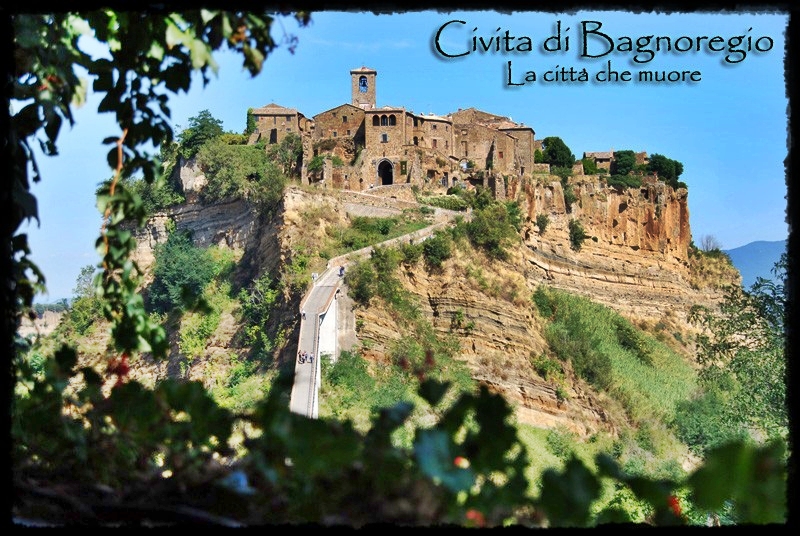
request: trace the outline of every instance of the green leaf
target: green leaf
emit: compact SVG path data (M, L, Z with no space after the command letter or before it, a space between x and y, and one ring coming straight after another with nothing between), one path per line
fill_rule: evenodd
M442 431L435 430L419 430L414 445L414 453L421 470L435 481L440 483L453 492L465 491L471 488L475 481L476 475L472 469L459 467L454 464L456 456L453 450L448 434Z
M253 75L260 73L262 69L265 56L258 50L253 48L246 44L243 47L243 53L245 57L245 65L251 73Z
M598 478L577 458L572 456L561 473L549 468L542 476L542 483L539 504L546 513L550 527L586 526L590 519L592 503L599 497L601 486Z
M419 393L425 401L432 406L437 405L449 388L451 384L450 382L439 382L431 379L427 379L421 383L419 387Z
M55 352L55 360L59 368L62 373L71 375L74 367L77 363L77 354L75 349L64 344Z
M721 510L726 501L735 501L737 513L741 516L740 522L751 523L785 523L785 467L782 442L776 442L760 448L741 442L734 442L714 449L708 453L704 465L689 478L688 483L693 490L693 499L700 508L713 511Z

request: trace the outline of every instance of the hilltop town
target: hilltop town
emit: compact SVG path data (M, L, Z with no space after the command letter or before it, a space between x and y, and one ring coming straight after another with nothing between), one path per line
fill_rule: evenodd
M377 106L377 71L363 66L350 71L351 101L308 118L298 110L273 103L250 111L257 126L247 143L277 144L291 134L300 135L303 145L303 157L300 173L303 184L322 183L326 186L361 191L377 186L396 184L448 187L471 184L490 188L497 197L504 197L503 187L496 178L522 178L550 171L549 164L535 162L535 152L542 149L542 140L536 140L534 128L505 117L470 108L443 115L416 113L401 106ZM609 169L614 151L584 153L584 157L593 158L600 169ZM647 153L638 153L636 163L646 163ZM320 170L311 163L316 159L322 165ZM583 175L583 170L579 162L577 173Z

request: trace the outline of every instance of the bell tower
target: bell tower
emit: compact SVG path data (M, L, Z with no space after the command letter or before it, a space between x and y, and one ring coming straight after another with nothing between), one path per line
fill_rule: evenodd
M376 89L375 84L377 75L377 71L363 66L358 69L351 70L351 83L352 105L359 107L365 110L375 109L376 105Z

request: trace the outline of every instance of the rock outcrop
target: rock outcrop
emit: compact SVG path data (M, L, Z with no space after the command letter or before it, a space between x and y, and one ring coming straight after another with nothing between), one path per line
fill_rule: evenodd
M578 177L567 184L577 200L567 206L561 182L550 177L546 180L509 180L503 184L507 200L518 200L526 217L519 243L504 262L481 259L459 252L438 271L427 270L423 263L401 267L399 277L439 335L455 336L461 346L457 357L468 365L474 378L491 387L517 406L517 420L542 427L565 427L583 436L601 430L613 432L617 428L606 410L612 402L604 399L571 375L567 400L557 397L555 388L537 375L530 359L547 351L541 322L530 300L535 287L543 284L585 296L611 307L632 320L684 325L691 306L698 303L710 305L720 298L714 287L694 288L688 251L691 240L686 189L675 190L653 180L636 189L615 190L596 177ZM243 262L254 272L279 273L298 250L311 251L324 241L328 225L342 224L359 200L354 194L333 189L309 190L289 187L280 206L268 215L260 215L243 200L205 206L194 202L156 215L145 230L139 233L136 259L144 269L152 263L154 245L166 240L168 227L191 230L197 245L217 244L244 250ZM389 347L405 330L388 308L375 306L355 309L359 341L368 343L363 355L376 361L385 360ZM359 210L402 209L412 202L403 188L386 188L386 193L375 187L372 199ZM578 250L572 247L568 222L573 219L580 221L587 235ZM544 213L550 221L543 233L536 225L536 217ZM316 223L310 229L307 224L312 217Z

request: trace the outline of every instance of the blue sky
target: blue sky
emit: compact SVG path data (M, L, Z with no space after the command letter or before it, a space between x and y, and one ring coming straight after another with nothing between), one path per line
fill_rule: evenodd
M704 13L634 13L621 11L556 13L470 11L376 14L332 11L313 14L311 24L302 29L290 18L273 27L273 37L280 39L284 31L300 38L294 54L282 46L267 59L262 74L252 79L236 55L218 54L219 73L205 89L198 79L191 92L170 99L176 133L205 108L231 132L244 130L247 109L274 102L311 116L350 101L350 70L363 65L377 70L377 105L401 106L418 113L446 114L470 106L532 126L538 139L558 135L578 158L586 151L631 150L662 154L684 163L683 181L689 185L690 226L697 245L704 235L714 235L725 250L759 240L787 239L785 158L787 154L788 102L785 83L784 42L788 14L772 12ZM77 110L75 128L64 128L59 138L60 157L39 157L43 180L32 188L38 199L41 225L27 225L34 260L46 274L48 293L36 301L49 302L70 296L81 267L100 261L93 247L101 225L93 194L99 182L110 176L101 139L118 133L111 117L95 113L100 98L90 95L87 105ZM650 35L670 37L674 45L681 36L680 49L697 42L697 36L722 37L713 46L726 51L656 52L653 61L634 63L637 38ZM467 24L452 24L442 31L439 45L448 55L467 51L474 37L485 40L500 35L531 38L532 50L475 52L456 58L446 58L436 51L433 40L440 27L453 19ZM597 21L616 49L599 58L583 56L581 26L584 21ZM644 83L635 80L639 70L700 72L700 82ZM544 82L543 73L564 67L587 70L590 82ZM633 81L623 83L596 82L593 77L610 63L614 71L631 71ZM563 37L570 38L570 51L544 51L541 44L554 33L560 19ZM725 63L731 37L744 36L742 48L751 47L743 62ZM609 49L605 38L589 35L585 41L588 55L600 55ZM521 83L529 70L537 74L537 81L520 86L508 86L508 62L511 61L511 83ZM633 41L634 52L623 50L626 36ZM515 39L512 46L526 42Z

